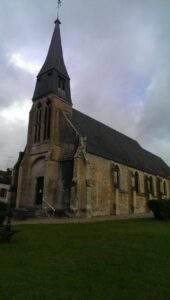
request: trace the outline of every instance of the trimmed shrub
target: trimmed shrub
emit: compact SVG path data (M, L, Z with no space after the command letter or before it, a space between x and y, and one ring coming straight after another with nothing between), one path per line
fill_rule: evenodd
M0 201L0 211L4 211L5 209L5 212L8 208L8 204L5 203Z
M149 207L153 213L155 218L158 220L170 220L170 200L167 200L164 199L160 200L150 200L149 203Z
M3 223L7 215L8 207L8 205L6 203L2 202L0 202L0 225L3 225Z

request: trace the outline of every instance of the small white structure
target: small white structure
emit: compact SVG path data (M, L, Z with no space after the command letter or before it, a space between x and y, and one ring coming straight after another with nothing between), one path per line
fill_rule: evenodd
M8 169L7 171L0 171L0 202L4 202L7 203L9 198L9 193L11 182L11 170Z

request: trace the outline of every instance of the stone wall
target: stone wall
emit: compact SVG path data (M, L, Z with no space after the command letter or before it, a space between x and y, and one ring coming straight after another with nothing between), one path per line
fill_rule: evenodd
M87 153L86 156L86 160L82 157L76 158L76 162L74 174L76 185L72 189L72 209L78 212L80 216L86 209L86 216L99 216L117 214L134 214L145 213L149 211L147 203L149 199L157 199L156 186L156 182L157 176L152 175L154 190L154 195L145 192L145 176L150 177L151 175L124 165L118 164L112 161ZM112 171L112 165L118 165L120 172L120 182L119 187L115 187ZM139 175L140 188L138 192L134 189L132 178L132 175L137 171ZM162 181L161 190L163 194L163 181L166 181L167 187L167 195L162 195L162 198L169 198L170 192L169 182L167 179L161 178Z

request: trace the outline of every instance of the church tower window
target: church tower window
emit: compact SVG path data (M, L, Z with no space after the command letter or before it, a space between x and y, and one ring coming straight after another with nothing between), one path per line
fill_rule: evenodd
M58 85L59 89L63 90L64 92L65 90L65 79L60 76L58 78Z
M50 139L51 131L51 105L50 101L48 101L45 108L44 123L44 140L46 140Z
M41 128L42 112L42 108L41 104L39 104L36 110L35 123L35 128L34 139L34 143L36 143L40 142L41 134Z
M60 76L58 78L58 88L59 96L63 98L65 98L66 90L66 83L64 78Z

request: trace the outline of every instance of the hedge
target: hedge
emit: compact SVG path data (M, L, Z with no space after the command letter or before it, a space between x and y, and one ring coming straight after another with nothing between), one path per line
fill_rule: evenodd
M164 199L160 200L150 200L149 203L149 207L153 213L155 218L158 220L170 220L170 200L167 200Z

